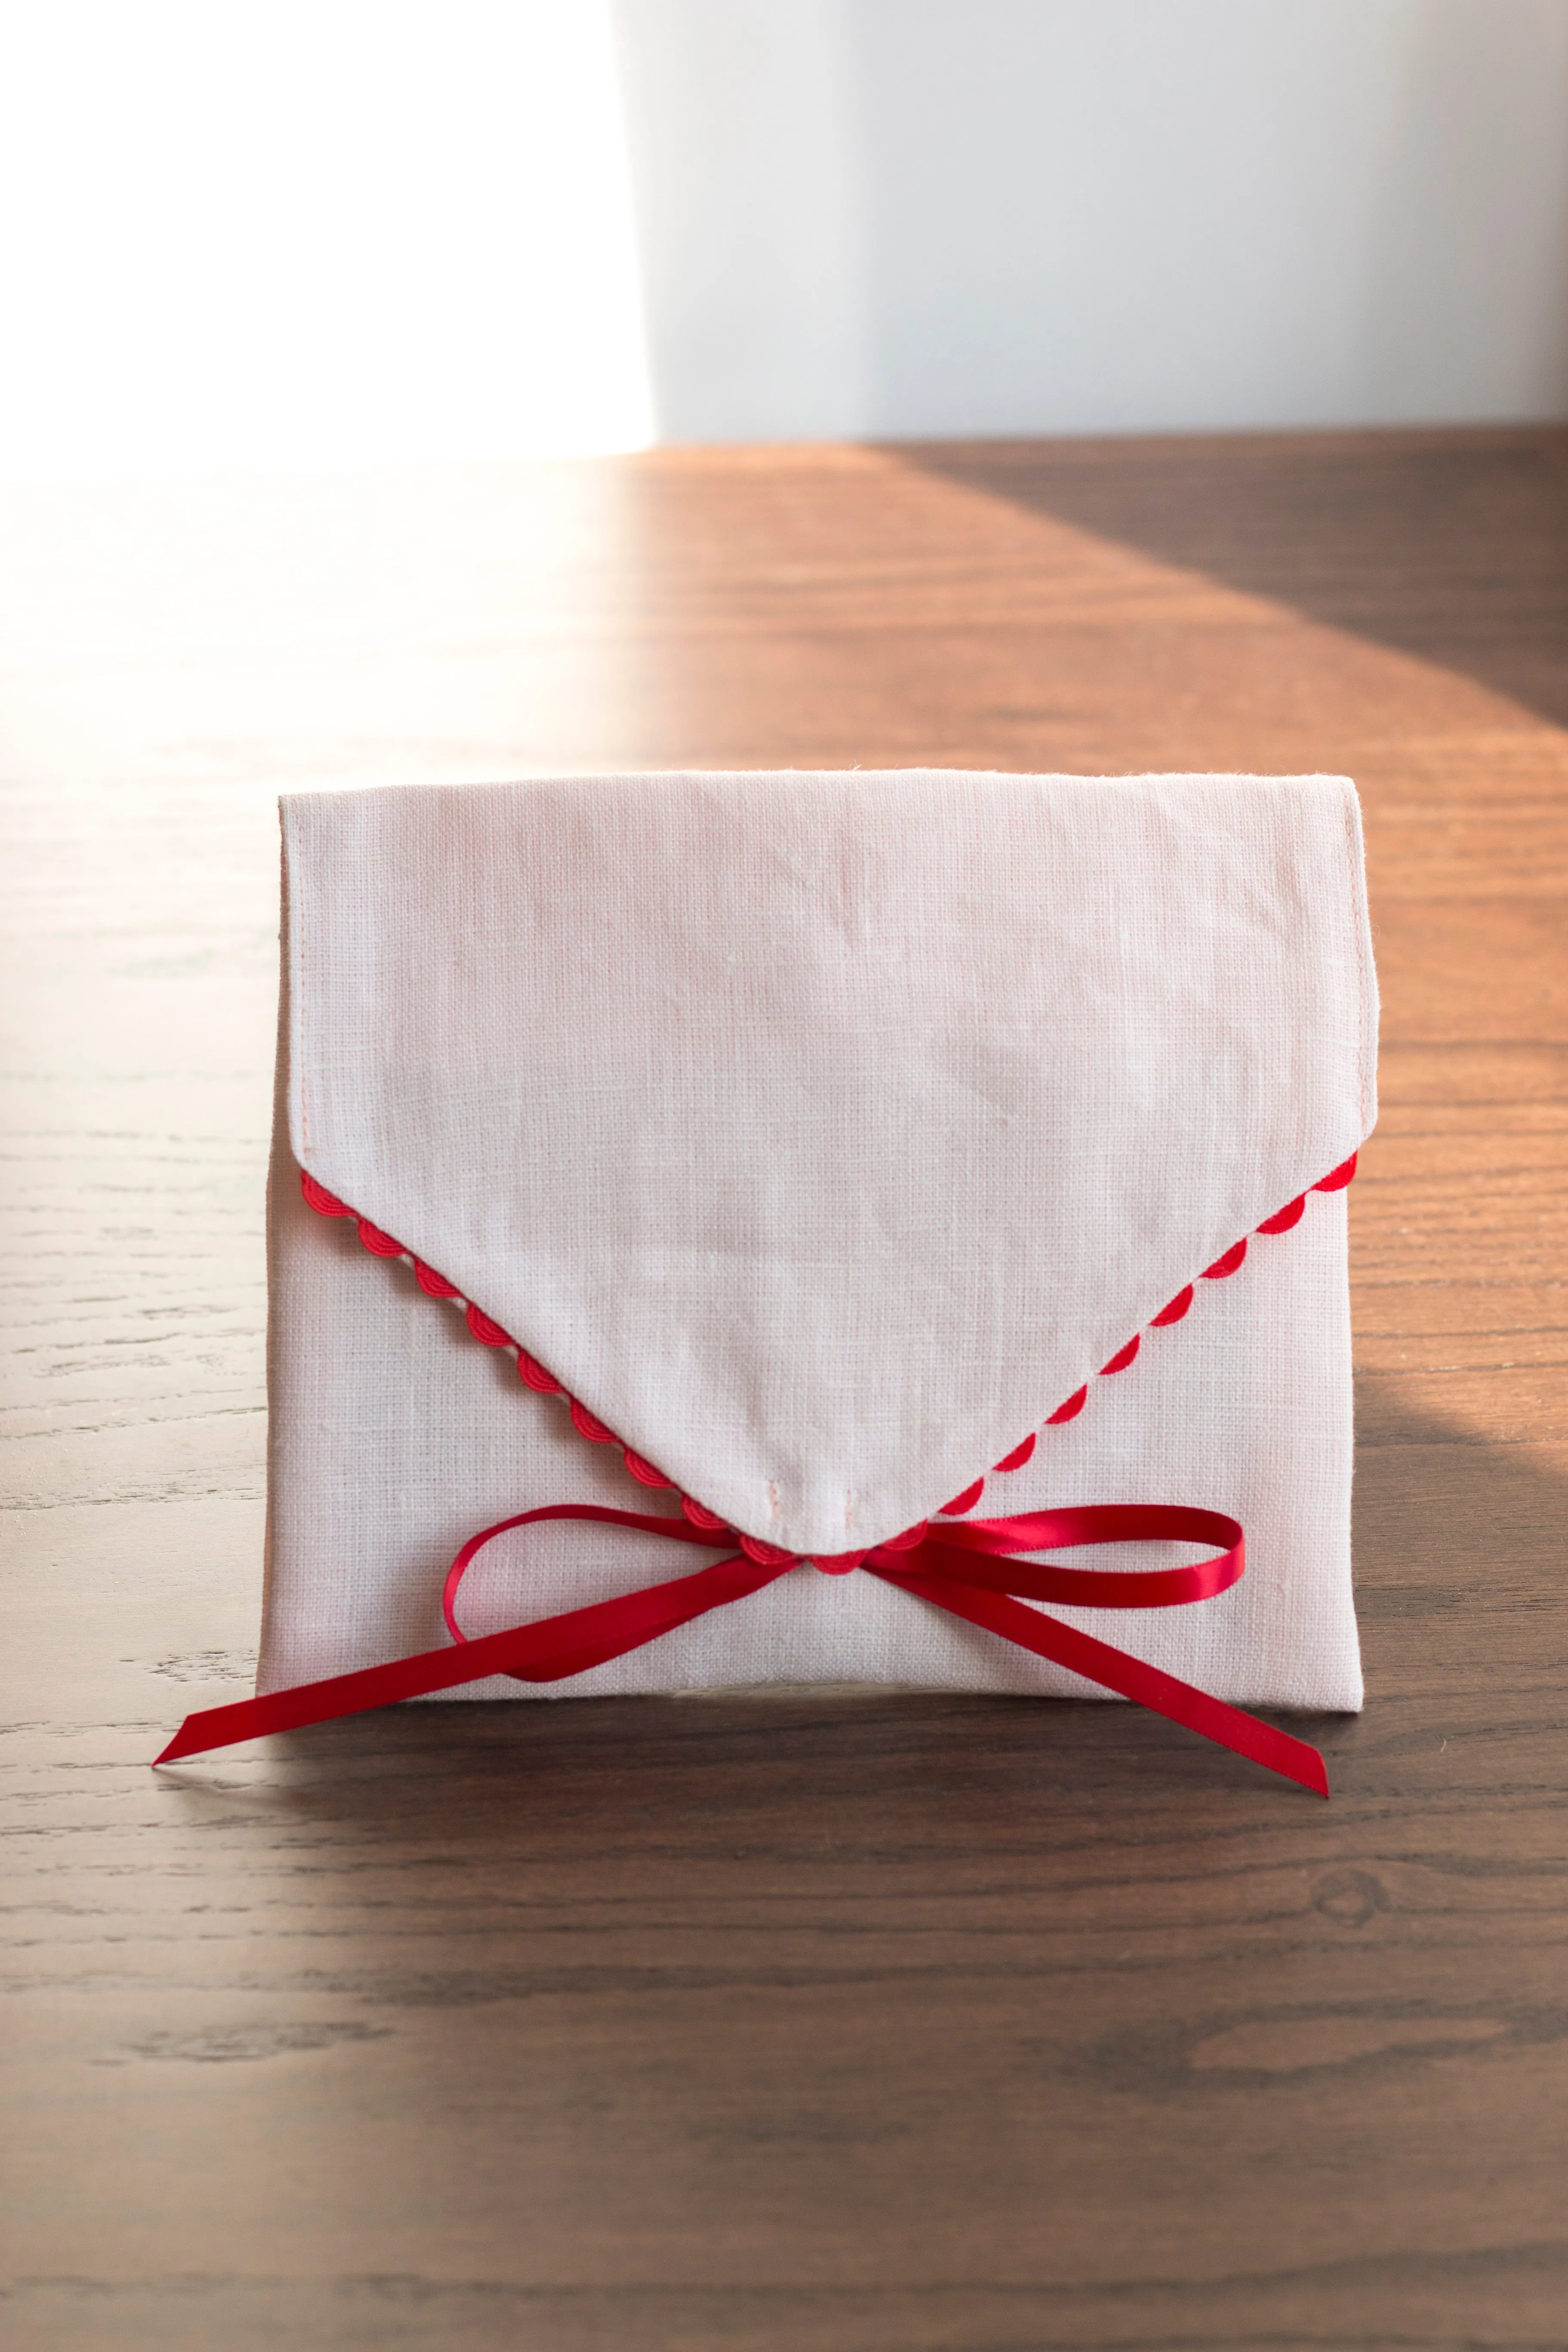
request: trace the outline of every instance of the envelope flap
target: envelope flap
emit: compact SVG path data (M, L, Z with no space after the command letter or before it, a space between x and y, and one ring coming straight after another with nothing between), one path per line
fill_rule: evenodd
M628 1444L742 1531L805 1554L860 1549L925 1517L1018 1443L1206 1265L1355 1150L1374 1118L1375 1000L1355 793L1341 779L1036 777L936 772L631 776L292 796L284 803L289 1136L301 1167L477 1302Z

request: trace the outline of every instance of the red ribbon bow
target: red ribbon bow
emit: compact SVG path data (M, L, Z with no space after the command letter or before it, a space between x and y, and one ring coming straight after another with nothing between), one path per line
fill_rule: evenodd
M1312 1747L1035 1608L1027 1601L1116 1609L1160 1608L1203 1601L1228 1590L1245 1572L1243 1529L1226 1514L1179 1506L1098 1506L915 1530L866 1552L808 1562L723 1528L700 1530L680 1518L566 1503L523 1512L483 1530L463 1546L448 1573L442 1603L453 1646L191 1715L155 1761L162 1764L265 1734L290 1730L500 1674L536 1683L584 1672L763 1589L802 1565L843 1574L857 1568L1179 1723L1326 1797L1329 1788L1323 1759ZM677 1543L713 1549L738 1541L743 1549L700 1570L624 1596L470 1641L456 1622L455 1596L469 1563L483 1547L510 1529L551 1520L577 1520L637 1529ZM1222 1544L1222 1551L1190 1567L1132 1572L1084 1570L1016 1559L1018 1553L1118 1542L1172 1539Z

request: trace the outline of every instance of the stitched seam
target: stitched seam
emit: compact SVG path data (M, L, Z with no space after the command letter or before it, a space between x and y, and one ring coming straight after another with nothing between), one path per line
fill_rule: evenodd
M308 1016L309 992L307 987L303 910L300 895L293 887L289 825L286 814L282 820L285 875L285 911L289 934L288 945L290 965L290 978L298 1010L291 1003L289 1020L298 1022L298 1076L301 1151L308 1153L310 1143L307 1090L308 1055L305 1032ZM290 1068L291 1085L295 1074Z
M1357 1064L1360 1115L1363 1133L1368 1130L1370 1119L1370 1090L1366 1047L1366 1012L1369 991L1367 925L1360 900L1352 908L1359 987L1357 1012ZM1363 876L1363 895L1364 898L1364 848L1359 819L1359 803L1353 786L1344 803L1343 819L1352 872Z

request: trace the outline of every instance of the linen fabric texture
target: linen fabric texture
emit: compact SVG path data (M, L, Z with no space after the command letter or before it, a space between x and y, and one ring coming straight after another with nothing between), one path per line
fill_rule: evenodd
M678 1511L679 1489L742 1533L810 1559L862 1550L930 1517L987 1473L974 1517L1097 1503L1184 1503L1232 1514L1247 1529L1247 1577L1205 1604L1135 1613L1061 1608L1063 1618L1233 1703L1353 1709L1362 1698L1350 1567L1352 1411L1344 1192L1311 1193L1373 1124L1376 1009L1356 794L1343 779L855 772L633 775L289 796L283 803L285 901L278 1105L269 1205L269 1549L258 1688L268 1691L439 1645L441 1581L459 1545L491 1521L554 1501ZM755 1596L562 1685L480 1681L452 1696L583 1695L772 1683L852 1681L1105 1696L1096 1686L868 1578L801 1569ZM630 1532L547 1525L489 1544L464 1584L463 1622L475 1633L609 1597L672 1573L668 1546ZM466 1328L464 1300L500 1326L673 1487L654 1494ZM300 1169L409 1254L378 1259L300 1199ZM1190 1546L1097 1550L1103 1567L1174 1565ZM457 1286L452 1305L419 1290L415 1256ZM1288 1233L1255 1230L1304 1192L1306 1210ZM1196 1296L1182 1321L1148 1328L1188 1283ZM1245 1261L1226 1279L1203 1274L1248 1234ZM1087 1382L1084 1409L1057 1427L1047 1418ZM1025 1466L991 1471L1036 1431ZM1140 1332L1135 1361L1100 1372Z

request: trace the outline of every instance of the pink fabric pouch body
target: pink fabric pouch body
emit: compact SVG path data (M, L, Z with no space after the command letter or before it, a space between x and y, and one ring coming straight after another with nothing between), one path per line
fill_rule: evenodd
M1361 1704L1350 1568L1351 1367L1343 1171L1373 1122L1376 1009L1355 793L1335 778L1078 777L859 772L600 777L295 796L284 801L284 992L269 1224L269 1518L260 1688L269 1691L438 1645L445 1570L476 1529L549 1502L679 1511L682 1495L743 1535L809 1559L863 1550L957 1504L978 1518L1091 1503L1184 1503L1233 1515L1247 1529L1247 1577L1200 1608L1058 1614L1225 1699L1318 1709ZM1069 1673L868 1577L800 1574L567 1683L477 1682L452 1696L535 1696L834 1680L1104 1696ZM672 1572L657 1538L546 1526L488 1545L464 1589L473 1633L607 1598ZM353 1215L314 1214L300 1173ZM1104 1567L1160 1565L1144 1545Z

